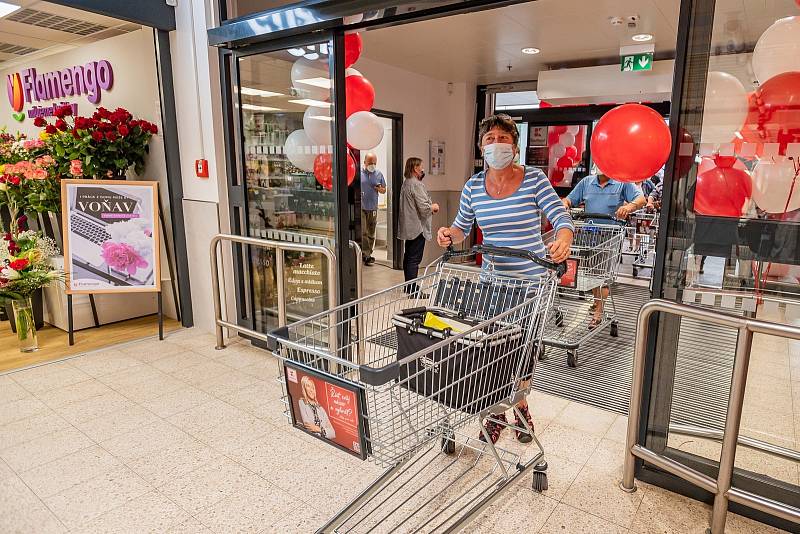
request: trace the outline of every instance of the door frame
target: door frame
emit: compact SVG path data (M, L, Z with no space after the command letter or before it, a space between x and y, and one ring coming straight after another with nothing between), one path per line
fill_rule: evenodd
M240 81L238 60L242 58L325 42L332 44L332 51L329 61L329 70L333 85L331 99L334 104L333 159L335 181L333 187L334 211L334 251L337 261L337 288L332 288L339 304L351 301L356 296L355 265L352 251L349 246L350 235L348 211L347 157L346 136L345 97L344 86L344 30L332 30L310 34L295 35L232 49L220 49L220 73L226 153L227 188L231 229L234 234L247 236L249 215L248 210L247 179L245 175L246 157L244 150L243 121L238 95ZM255 298L251 270L251 248L245 245L233 248L236 313L236 324L255 330Z
M403 253L402 240L398 239L400 192L403 181L404 164L403 141L403 114L380 109L371 109L372 113L380 117L390 119L392 123L392 185L392 192L388 210L391 216L392 255L391 262L393 269L401 269Z

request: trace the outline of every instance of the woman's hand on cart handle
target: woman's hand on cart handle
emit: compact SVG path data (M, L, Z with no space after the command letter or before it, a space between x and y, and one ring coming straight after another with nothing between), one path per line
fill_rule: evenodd
M453 245L452 233L449 227L440 227L437 233L437 242L440 247L446 248L450 249Z
M562 263L570 256L571 239L565 239L557 238L547 244L548 251L551 258L554 263Z

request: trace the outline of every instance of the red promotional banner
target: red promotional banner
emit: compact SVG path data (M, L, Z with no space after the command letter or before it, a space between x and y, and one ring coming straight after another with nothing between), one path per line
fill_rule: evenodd
M285 364L286 384L292 411L292 419L294 426L302 430L361 458L366 457L362 431L361 408L362 391L358 387L298 366Z
M577 280L579 263L579 259L575 258L568 258L566 262L567 269L565 273L561 278L559 284L560 286L570 288L577 288Z

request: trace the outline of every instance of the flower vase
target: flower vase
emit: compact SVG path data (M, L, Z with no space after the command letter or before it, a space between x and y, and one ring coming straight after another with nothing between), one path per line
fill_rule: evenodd
M12 300L12 306L20 350L22 352L33 352L39 349L34 316L33 305L30 297L26 298Z

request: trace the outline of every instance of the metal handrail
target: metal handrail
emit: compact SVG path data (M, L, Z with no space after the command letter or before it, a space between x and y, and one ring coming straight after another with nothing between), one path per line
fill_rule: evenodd
M649 463L715 495L712 515L711 534L724 534L729 500L786 520L800 524L800 509L735 488L731 487L737 445L739 440L740 424L748 371L753 333L759 333L800 340L800 328L727 314L665 300L657 299L645 303L638 314L635 347L632 392L630 404L623 477L620 487L627 492L636 491L634 476L636 456ZM648 340L650 317L658 312L695 319L713 324L735 328L739 333L736 349L726 421L722 437L722 447L717 478L713 478L649 449L638 443L645 365L645 348Z
M794 450L750 437L740 435L738 439L738 445L779 457L800 463L800 451ZM725 433L721 430L710 429L692 425L676 424L669 424L669 430L671 434L676 434L687 436L705 438L717 441L722 441Z
M320 245L312 245L289 242L285 242L227 234L218 234L212 238L210 245L210 255L212 282L212 295L215 317L216 349L225 349L223 328L244 334L264 342L268 341L267 335L231 322L222 319L222 304L220 298L218 251L220 241L226 241L263 248L274 249L276 253L276 262L278 302L278 318L279 326L284 326L286 322L285 282L283 276L285 268L285 258L283 254L287 251L317 253L323 254L328 262L328 281L329 309L337 308L336 290L336 272L337 266L336 255L330 248ZM361 261L356 261L356 275L357 291L360 297L362 290L362 270ZM350 241L349 245L355 252L360 260L361 248L357 243ZM332 334L330 342L332 347L336 347L335 329L331 329Z

